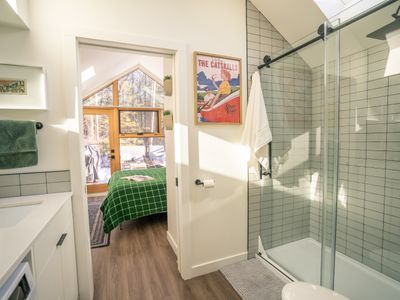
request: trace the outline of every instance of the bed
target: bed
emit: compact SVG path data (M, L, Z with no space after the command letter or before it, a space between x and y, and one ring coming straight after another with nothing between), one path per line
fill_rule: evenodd
M140 170L136 170L118 171L113 174L108 183L108 193L106 198L100 208L103 214L104 224L104 231L108 233L124 221L137 219L146 216L166 212L167 208L166 183L166 169L164 168L155 168ZM121 179L121 177L131 176L135 175L143 175L152 177L154 180L138 182Z

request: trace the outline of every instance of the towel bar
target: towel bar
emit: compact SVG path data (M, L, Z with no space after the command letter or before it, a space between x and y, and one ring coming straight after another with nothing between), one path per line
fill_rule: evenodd
M43 128L43 123L41 122L36 122L36 129L39 130Z

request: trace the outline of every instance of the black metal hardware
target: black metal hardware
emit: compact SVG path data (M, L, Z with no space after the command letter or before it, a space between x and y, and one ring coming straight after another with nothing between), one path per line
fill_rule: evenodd
M115 149L111 149L110 151L111 153L115 153Z
M36 124L35 125L37 130L39 130L43 128L43 123L41 122L36 122Z
M176 176L175 181L176 186L178 186L178 176L177 178Z
M67 235L67 233L63 233L58 241L56 245L57 247L62 246L63 243Z
M269 68L271 64L285 57L306 47L324 38L324 24L321 24L318 28L317 33L319 35L301 45L294 48L280 55L275 58L271 58L270 56L266 55L263 60L264 63L258 66L258 69L261 69L265 67ZM399 0L388 0L357 16L333 28L329 27L327 29L326 36L330 34L340 30L376 12ZM393 15L393 17L397 18L398 12Z
M195 182L196 185L204 185L203 181L199 180L201 179L196 179Z
M261 180L262 178L262 176L270 176L268 177L272 178L272 142L268 143L268 166L269 170L265 171L264 172L263 167L260 163L259 166L260 173L259 176Z
M395 13L391 16L396 19L400 18L400 6L399 6Z
M110 155L109 158L111 159L115 159L115 155Z

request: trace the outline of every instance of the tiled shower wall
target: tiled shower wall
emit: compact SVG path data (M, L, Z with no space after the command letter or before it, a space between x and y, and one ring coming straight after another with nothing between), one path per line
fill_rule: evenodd
M400 75L383 77L388 52L387 45L383 44L341 58L340 99L340 120L339 183L337 237L337 250L362 263L397 280L400 280ZM322 170L322 161L319 152L317 140L321 140L320 132L322 117L322 67L312 69L313 82L312 125L314 134L311 141L312 164L314 180L318 180L316 174ZM321 184L317 185L315 200L311 202L310 236L320 241L321 196Z
M311 127L311 70L299 56L294 55L274 65L271 69L264 68L261 72L261 78L264 96L270 125L273 137L272 150L274 179L265 178L262 182L257 174L249 173L249 216L248 249L249 257L253 257L257 249L258 238L260 234L265 248L276 246L292 241L304 238L309 236L310 212L309 187L309 171L310 167L309 154L309 131ZM288 48L288 44L275 28L268 21L251 3L247 0L248 59L248 73L249 87L251 83L250 79L265 55L278 52Z
M354 259L395 279L400 281L400 76L383 77L388 50L385 43L341 58L340 105L340 132L338 212L337 233L337 250ZM263 69L261 76L264 95L273 137L272 155L275 159L273 165L274 179L259 180L257 174L249 173L249 230L248 249L249 257L253 257L257 249L258 235L262 237L264 249L307 237L319 240L321 232L322 170L323 72L322 66L309 69L299 57L292 56L276 64L270 69ZM283 38L256 8L248 1L247 15L248 43L248 76L250 88L250 76L257 68L265 54L278 53L289 46ZM329 169L333 167L332 147L329 147ZM332 87L336 78L328 77ZM328 118L333 119L332 105ZM330 183L328 190L333 188ZM329 90L330 97L333 91Z

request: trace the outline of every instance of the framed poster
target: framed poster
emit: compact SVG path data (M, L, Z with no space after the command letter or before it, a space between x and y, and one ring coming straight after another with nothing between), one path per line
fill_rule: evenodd
M46 82L45 73L42 67L29 66L5 64L0 64L0 109L47 109L46 88Z
M195 124L241 124L241 59L237 58L198 52L194 52L194 66L195 78L194 82L195 112Z

